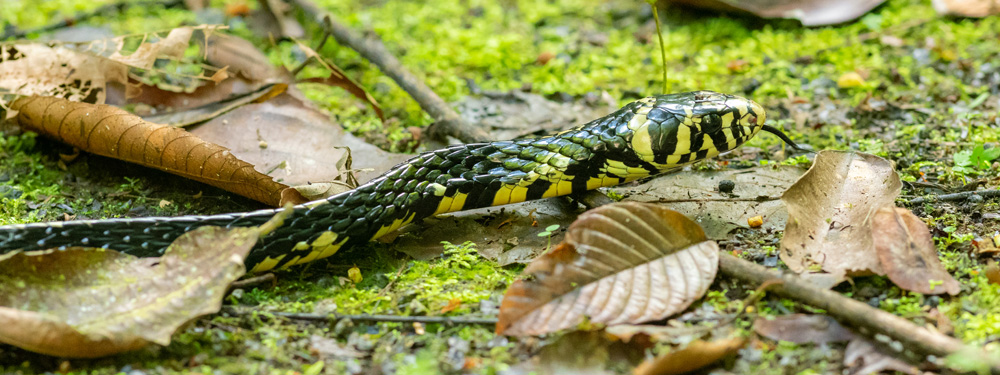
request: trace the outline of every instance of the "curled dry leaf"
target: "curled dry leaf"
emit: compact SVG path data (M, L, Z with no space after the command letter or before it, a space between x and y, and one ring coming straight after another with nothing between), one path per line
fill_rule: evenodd
M11 103L11 108L17 111L16 122L24 128L64 142L87 152L118 159L158 169L230 191L273 206L277 205L280 200L281 191L287 187L254 170L254 166L235 157L226 148L204 141L182 129L148 122L121 109L112 106L80 103L58 98L33 96L18 99Z
M201 227L178 238L161 258L139 258L110 250L73 247L62 251L54 250L12 253L0 259L0 321L0 341L43 354L77 358L93 358L138 349L151 342L163 345L169 344L171 336L179 327L196 317L218 311L229 284L245 273L243 260L262 233L279 224L281 219L277 218L261 227L225 229L217 227Z
M565 241L530 264L524 272L527 277L514 283L508 290L501 305L497 333L511 335L537 335L573 327L584 321L607 324L637 323L665 318L684 309L703 295L714 278L718 265L718 245L713 241L707 241L704 232L696 223L676 212L652 204L630 203L615 203L586 212L568 228Z
M693 341L684 348L667 353L652 359L646 360L633 370L633 375L662 375L685 374L705 367L735 353L746 344L746 339L737 337L708 342L701 340Z
M795 272L816 271L815 266L838 277L848 274L884 273L877 257L874 253L870 224L874 212L884 205L892 205L902 186L891 162L873 155L861 153L823 150L819 153L812 167L782 195L782 200L786 204L789 216L781 246L780 258Z
M906 374L917 375L923 373L918 369L911 365L884 352L878 347L868 340L862 337L855 337L848 344L845 350L843 363L848 370L850 374L875 374L882 373L888 370Z
M130 44L130 36L125 36L82 43L71 43L51 45L29 43L0 44L0 87L21 95L33 95L56 96L75 101L101 104L105 102L108 82L115 82L130 87L128 80L129 68L150 69L158 58L181 58L195 29L212 30L212 26L179 27L170 31L162 38L153 33L141 35L142 39L134 51L126 52L126 46Z
M174 112L160 113L154 115L142 116L143 120L150 122L178 127L184 127L210 120L236 108L251 103L259 103L267 100L279 95L287 90L288 84L280 83L278 84L268 84L255 91L245 94L239 94L229 98L215 102L210 103L194 108Z
M844 342L850 340L854 335L830 316L822 315L792 314L790 315L780 316L769 319L759 317L754 321L753 326L755 332L770 339L799 343L810 343L817 344L833 342Z
M946 293L954 295L960 293L960 283L949 274L940 261L929 230L924 222L907 209L890 206L884 206L876 212L872 221L872 232L876 253L889 279L902 289L925 294L941 294Z
M884 2L884 0L669 0L671 2L725 11L740 10L765 18L791 18L800 20L804 26L820 26L841 23L854 20Z

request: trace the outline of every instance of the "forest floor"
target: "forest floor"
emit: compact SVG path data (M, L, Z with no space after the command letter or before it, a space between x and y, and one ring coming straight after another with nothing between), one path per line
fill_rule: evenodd
M904 183L899 205L921 196L1000 186L997 162L969 163L969 159L1000 141L1000 18L956 19L939 16L927 1L891 0L853 23L807 29L796 23L670 8L662 12L670 93L704 89L746 96L764 105L770 123L813 149L855 150L891 159ZM175 373L179 374L516 373L558 368L595 373L627 373L644 355L598 333L519 339L495 335L492 326L353 322L316 323L276 317L272 312L495 317L503 293L524 267L519 263L502 266L478 254L479 244L455 240L434 248L440 256L418 261L396 250L397 244L374 243L332 258L274 273L277 282L236 291L225 300L230 308L253 309L255 314L222 313L202 318L174 335L172 344L96 360L64 360L0 345L0 372L19 374L47 372L102 374ZM352 28L374 31L411 71L460 112L485 93L530 92L558 106L584 106L598 113L663 90L661 58L648 4L561 0L550 2L437 1L432 2L316 0ZM264 208L258 203L148 169L93 155L63 163L59 154L73 154L72 148L26 133L0 136L0 224L61 220L67 216L93 218L224 213ZM923 326L949 320L954 336L969 344L997 347L1000 337L1000 285L989 282L983 272L992 254L980 254L972 242L992 239L1000 230L1000 199L926 203L909 207L929 226L944 266L962 285L957 296L929 296L903 291L881 276L859 277L835 290ZM338 123L369 142L395 152L412 153L433 146L417 131L433 122L409 95L357 53L332 41L319 50L378 99L390 120L384 123L349 94L336 88L302 85L303 92ZM824 311L787 299L769 296L756 303L754 316L743 316L733 324L735 333L754 339L733 358L719 364L712 373L842 373L846 344L797 344L754 336L752 318ZM231 33L252 41L276 66L295 67L305 56L295 43L255 35L252 21L225 13L221 1L197 13L177 7L136 6L88 18L73 29L106 36L166 30L183 25L225 24ZM734 153L693 166L694 174L739 167L765 170L779 164L806 171L813 156L789 156L778 138L763 133ZM0 23L28 30L109 3L104 0L56 0L36 4L25 1L5 2ZM741 228L729 233L724 249L770 267L784 267L776 254L782 231ZM722 276L690 311L723 313L737 307L749 291ZM359 267L363 281L349 281L348 269ZM321 33L313 26L306 29L313 46ZM64 35L56 32L28 35L29 40ZM647 350L661 353L672 346L664 343Z

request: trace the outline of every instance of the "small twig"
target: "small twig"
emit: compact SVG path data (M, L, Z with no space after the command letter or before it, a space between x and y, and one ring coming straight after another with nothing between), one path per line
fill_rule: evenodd
M407 70L393 54L377 38L365 37L338 22L329 12L324 11L309 0L293 0L292 2L307 14L314 15L316 20L320 24L342 44L348 46L379 67L382 72L393 79L396 83L414 98L419 104L436 122L435 127L437 132L457 138L463 142L470 143L488 141L490 136L483 130L467 123L442 99L428 87L417 77Z
M0 40L5 40L9 38L14 38L18 39L23 38L29 34L44 33L75 25L81 22L107 12L114 11L120 12L129 7L133 7L137 6L144 7L161 4L167 7L174 7L182 4L182 0L155 0L153 1L134 2L122 1L105 5L91 11L77 14L71 17L64 18L54 23L30 30L17 30L15 27L13 31L5 32L0 38Z
M937 195L928 198L920 197L912 200L908 203L915 205L926 203L937 202L955 201L964 200L974 195L978 195L985 198L1000 197L1000 190L980 190L976 191L972 191L957 193Z
M763 202L779 200L782 198L780 197L765 196L764 195L751 198L683 198L679 199L659 198L656 203L687 203L691 202L695 203L710 202Z
M870 335L883 334L898 342L902 343L904 347L922 355L944 358L965 348L965 344L959 340L921 327L907 320L859 301L845 297L838 293L817 287L795 275L780 273L723 252L720 255L719 271L723 274L753 285L760 285L773 280L782 280L781 284L773 285L768 291L776 294L823 309L831 316ZM1000 363L991 363L993 373L1000 373ZM984 359L988 358L983 352Z
M331 35L329 30L324 30L324 33L318 45L314 50L316 53L315 59L321 58L318 56L320 50L324 47L327 41ZM291 71L290 74L292 77L296 77L301 71L313 61L313 57L310 57L305 59L302 63Z
M309 321L328 322L333 322L345 319L356 321L381 322L408 323L441 324L451 324L494 325L498 322L496 318L441 317L427 316L372 315L364 314L349 315L331 314L290 313L281 312L267 312L275 316L289 319ZM223 312L239 315L249 315L260 312L259 310L240 310L233 308L226 308Z
M231 283L228 290L231 291L237 289L244 289L252 286L256 286L267 283L270 283L272 287L276 284L276 276L272 273L268 273L262 275L256 276Z

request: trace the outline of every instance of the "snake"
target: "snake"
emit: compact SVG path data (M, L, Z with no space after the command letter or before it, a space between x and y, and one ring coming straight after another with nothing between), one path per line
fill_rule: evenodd
M285 268L332 256L344 248L367 243L413 222L441 214L560 196L621 184L677 170L689 164L734 150L762 130L775 134L795 148L799 148L778 129L765 124L765 111L758 103L739 96L708 91L654 95L634 101L601 118L546 136L532 136L505 141L461 144L421 153L354 189L323 199L294 206L282 226L261 237L243 262L252 273ZM81 246L111 249L142 257L161 256L172 241L187 232L203 226L245 227L262 225L282 209L265 209L240 213L49 222L0 226L0 253Z

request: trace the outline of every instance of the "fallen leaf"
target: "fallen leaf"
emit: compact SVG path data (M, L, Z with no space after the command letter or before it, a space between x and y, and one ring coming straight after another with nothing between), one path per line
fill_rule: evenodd
M366 182L412 156L386 152L346 132L338 125L330 122L330 116L321 112L301 96L301 92L290 86L287 92L265 102L242 106L191 129L191 133L207 141L225 146L237 157L250 163L277 180L289 185L305 185L317 182L345 181L347 171L355 171L359 183ZM268 144L268 148L259 148L260 140ZM355 161L348 166L349 158Z
M865 84L865 80L859 73L855 72L849 72L841 75L837 80L837 86L841 88L852 88L859 87Z
M932 3L937 12L944 15L951 15L955 16L980 18L1000 13L1000 0L932 0Z
M272 84L263 86L258 90L247 94L237 95L224 100L206 104L199 107L186 109L172 112L160 113L153 115L142 116L143 120L150 122L177 127L183 127L207 121L218 116L241 106L251 103L257 103L262 102L281 94L288 88L287 84Z
M314 355L320 357L324 360L331 361L342 361L347 359L364 357L366 354L357 350L348 344L342 345L334 339L324 337L316 335L312 335L309 340L309 351Z
M783 166L778 168L764 167L738 170L708 171L683 171L654 178L645 184L613 187L609 189L624 197L625 201L657 203L673 210L679 211L699 223L711 240L731 239L731 232L738 228L750 228L749 219L760 215L767 219L759 229L779 231L785 227L788 215L783 202L778 198L804 173L800 167ZM734 183L733 190L728 194L719 193L716 188L721 182L728 180Z
M798 19L805 26L818 26L836 24L854 20L884 2L884 0L743 0L669 0L669 2L725 11L741 10L765 18L789 18Z
M983 273L991 283L996 284L1000 284L1000 266L995 262L991 262L984 268Z
M11 107L19 111L16 121L22 127L94 154L110 157L157 169L224 189L273 206L279 203L281 191L287 187L254 170L254 166L233 156L226 148L205 141L182 129L148 122L121 109L112 106L73 102L61 98L32 96L20 98L11 103Z
M703 368L728 356L733 355L746 344L746 339L739 337L706 342L702 340L695 340L682 349L672 351L652 359L647 359L633 370L633 375L668 375L688 373Z
M359 268L356 266L352 266L348 271L348 277L352 282L356 284L362 282L363 278Z
M817 344L833 342L842 342L850 340L854 335L830 316L822 315L793 314L769 318L758 317L752 324L755 332L770 339L798 343L810 343Z
M447 305L442 308L440 312L443 314L446 313L450 312L460 307L462 303L461 299L455 298L449 300Z
M940 294L947 293L953 295L960 293L960 284L949 274L940 261L931 235L925 223L908 209L891 206L884 206L875 212L871 225L875 251L886 274L890 280L902 289L924 294Z
M848 368L849 374L863 375L880 373L887 370L896 371L907 374L916 375L922 374L916 367L886 354L866 339L860 337L856 337L848 343L844 353L844 365Z
M229 284L245 273L243 261L261 234L273 229L279 219L259 227L225 229L218 227L202 227L181 236L158 258L139 258L111 250L74 247L59 251L51 250L9 253L0 258L0 319L6 323L0 326L0 341L32 351L60 357L93 358L138 349L152 343L168 346L172 334L181 326L197 317L218 311Z
M861 153L823 150L818 154L812 167L781 196L787 207L789 216L784 235L782 239L780 257L790 269L798 273L817 271L814 266L839 278L847 274L885 274L874 251L871 228L871 219L875 211L885 205L892 205L903 186L891 162L873 155Z
M714 278L718 265L718 245L713 241L708 241L702 229L694 222L679 213L650 204L630 203L615 203L586 212L568 228L565 241L530 264L523 272L527 277L514 283L508 290L501 305L497 333L511 335L537 335L573 327L585 321L607 324L637 323L664 318L680 311L702 296Z

